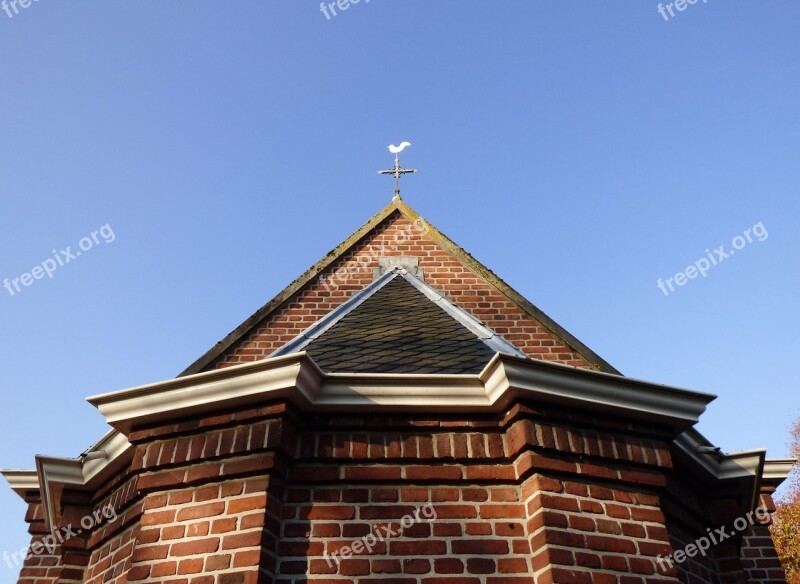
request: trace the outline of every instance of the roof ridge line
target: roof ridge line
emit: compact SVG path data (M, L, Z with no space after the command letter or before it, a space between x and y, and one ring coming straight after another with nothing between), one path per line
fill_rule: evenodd
M398 200L395 205L401 213L413 223L423 222L425 232L467 267L481 277L490 285L533 319L539 322L551 333L598 370L602 372L623 376L623 374L568 331L507 283L490 269L416 212L402 200Z
M440 292L401 266L394 266L376 280L355 294L347 301L330 312L287 343L270 354L268 358L281 356L302 351L332 328L397 277L401 277L435 306L441 310L494 352L510 355L525 359L531 359L526 354L470 313L449 300Z
M401 199L394 199L358 229L227 335L181 373L177 377L201 372L248 334L260 323L316 277L333 264L396 211L423 231L469 269L475 273L532 319L538 322L571 350L578 354L597 370L616 375L622 375L619 371L505 282L498 276L425 219Z
M408 217L404 211L398 206L399 201L393 200L374 215L364 224L334 248L275 296L229 333L177 376L181 377L201 372L216 359L235 344L270 314L336 261L348 250L356 244L393 213L398 212Z
M270 354L267 358L275 357L301 351L309 344L318 338L380 290L387 284L398 276L400 267L394 267L337 307L310 326L290 341Z
M496 352L511 354L523 358L529 358L526 354L470 313L449 300L442 294L420 279L403 268L399 274L415 288L465 328L471 332L480 340L490 348Z

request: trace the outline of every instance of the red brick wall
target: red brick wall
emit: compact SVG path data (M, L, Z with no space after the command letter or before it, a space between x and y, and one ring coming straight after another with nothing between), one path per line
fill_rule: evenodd
M236 345L207 369L263 359L281 347L373 281L373 269L379 267L377 257L402 255L419 257L419 265L424 271L424 280L435 289L443 293L452 301L484 322L507 340L532 357L587 368L594 368L556 337L540 323L530 318L514 304L435 242L422 230L396 212L364 238L359 245L327 269L322 275L323 281L317 280L310 283Z
M659 572L656 566L657 556L671 553L669 537L659 505L659 497L650 490L625 486L621 488L610 488L599 483L551 478L536 474L523 485L529 518L528 522L534 556L532 561L538 576L550 577L554 582L590 583L595 582L617 582L622 575L631 582L676 582L672 572Z
M367 574L391 574L404 582L481 582L504 583L539 582L610 581L675 581L669 578L653 579L655 554L670 552L657 495L665 483L663 472L672 463L663 436L652 428L636 428L620 422L515 406L506 416L469 419L442 417L307 417L289 466L279 549L278 582L332 582L352 582ZM401 518L428 502L436 512L435 522L414 524L410 530L363 555L348 558L336 567L325 559L384 523L394 527Z
M489 574L488 582L530 582L530 550L522 519L523 511L517 487L491 487L476 485L458 487L433 480L431 484L402 487L395 483L379 486L369 485L367 481L349 481L343 485L329 484L319 488L298 486L289 489L284 510L284 524L279 553L281 557L279 582L291 582L310 574L314 582L337 578L336 582L349 582L360 576L393 576L437 582L475 581L475 576ZM360 554L342 558L339 554L359 541L367 542Z
M145 508L132 557L132 564L127 576L127 582L164 580L170 577L184 577L195 583L236 582L256 583L260 569L262 540L265 528L268 478L253 478L210 483L196 488L155 492L145 498Z
M127 469L93 494L64 492L64 520L111 502L118 511L118 519L73 542L63 556L41 557L21 583L52 584L56 582L210 584L352 584L366 582L417 584L629 583L690 581L687 573L657 571L656 558L673 552L662 506L669 497L667 481L673 464L669 449L669 434L655 426L578 413L550 406L516 405L503 414L468 417L404 415L383 416L302 414L283 402L138 430L129 434L136 451ZM750 576L757 582L771 560L758 531L747 535ZM330 556L377 532L382 539L336 562ZM43 530L41 508L32 500L32 530ZM708 581L738 581L711 576ZM700 501L701 490L689 494Z
M25 555L22 550L9 551L8 561L4 557L5 565L1 569L18 570L19 574L18 584L50 584L58 582L60 578L65 577L62 581L69 582L69 577L75 575L66 570L62 558L64 550L59 546L52 548L52 552L42 545L42 539L49 534L44 521L44 510L38 496L31 496L26 499L29 505L25 520L29 523L29 531L32 535L30 546L36 553Z
M284 405L271 406L133 432L129 438L138 448L131 467L139 473L137 485L143 508L126 582L153 582L170 581L197 584L252 584L272 581L277 560L275 553L280 515L280 505L284 490L280 475L273 476L273 470L284 446L294 444L294 430Z
M675 570L681 581L701 584L732 583L747 582L752 583L783 582L785 578L769 532L770 521L760 524L761 511L751 514L749 507L751 494L748 490L749 486L722 487L715 493L690 481L690 470L679 466L673 473L668 473L667 488L662 499L661 507L665 512L672 545L674 550L686 550L688 545L697 545L699 540L713 535L712 543L705 554L698 553L680 563L675 563ZM774 489L764 486L758 506L770 514L774 511L774 504L770 495ZM726 537L723 541L716 529L723 529ZM745 521L755 524L742 530Z
M103 545L96 548L91 555L83 577L80 581L89 584L98 584L106 582L114 584L125 582L127 573L131 566L131 556L138 530L138 525L127 529L121 533L117 534Z
M769 531L770 521L755 524L744 536L741 549L742 564L749 581L755 583L782 582L785 578L785 574L779 559ZM775 512L775 504L772 497L775 489L770 487L764 487L760 497L759 506L767 511L770 515Z
M688 480L689 470L679 465L674 472L668 474L667 489L662 501L662 508L666 515L671 542L675 550L683 550L706 533L707 528L720 526L725 520L724 515L719 512L720 508L719 502L713 501ZM711 547L704 555L697 555L674 564L674 573L678 574L682 581L692 581L698 584L711 584L720 582L720 572L724 570L733 582L743 581L744 575L738 562L738 550L728 542L724 542L720 545ZM737 508L736 501L723 501ZM721 505L723 509L729 505Z

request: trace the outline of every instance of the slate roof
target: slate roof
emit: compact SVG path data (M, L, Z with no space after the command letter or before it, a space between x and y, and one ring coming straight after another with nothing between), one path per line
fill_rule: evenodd
M395 268L277 352L274 356L306 350L323 371L333 373L479 374L497 351L525 357L523 353L474 318L402 268Z

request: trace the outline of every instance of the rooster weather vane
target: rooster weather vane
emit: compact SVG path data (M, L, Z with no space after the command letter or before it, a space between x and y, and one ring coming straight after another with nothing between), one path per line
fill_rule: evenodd
M378 171L378 174L387 175L394 175L395 179L395 190L393 199L400 199L400 179L402 175L410 173L416 173L416 169L406 169L401 167L399 163L399 153L403 151L406 147L411 146L411 142L403 141L399 146L391 145L388 148L391 153L395 154L395 164L393 169L389 170L384 170Z

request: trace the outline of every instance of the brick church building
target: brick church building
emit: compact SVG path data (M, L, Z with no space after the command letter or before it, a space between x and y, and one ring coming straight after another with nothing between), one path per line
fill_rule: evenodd
M19 584L87 583L254 584L471 584L784 582L768 530L771 496L790 471L794 460L768 460L763 449L725 455L694 428L713 396L625 377L397 198L176 378L89 398L111 429L77 459L36 456L36 469L2 473L26 504L31 546L5 561L19 561Z

